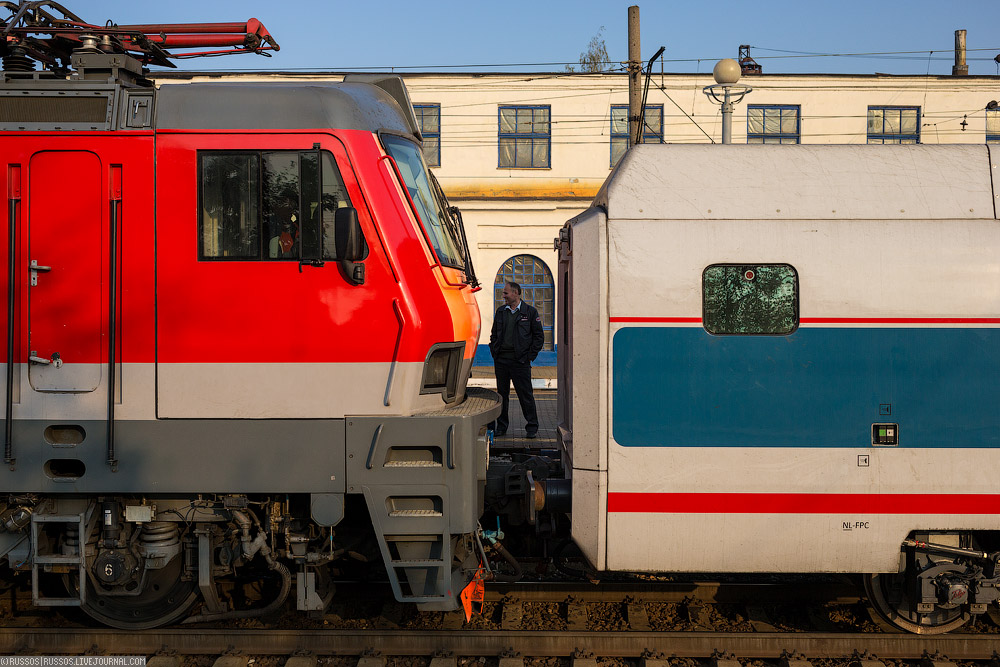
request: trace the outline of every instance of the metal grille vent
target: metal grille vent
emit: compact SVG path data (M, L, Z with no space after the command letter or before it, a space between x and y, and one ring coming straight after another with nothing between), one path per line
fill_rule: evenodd
M79 97L75 96L60 97L26 96L22 97L0 96L0 123L23 123L27 124L48 123L79 123L106 124L108 116L109 98L105 96Z

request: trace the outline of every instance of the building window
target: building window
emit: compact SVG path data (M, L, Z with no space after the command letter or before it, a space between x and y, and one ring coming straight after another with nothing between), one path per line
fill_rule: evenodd
M627 150L629 141L628 116L628 105L611 105L611 141L610 166L614 167ZM663 105L647 105L645 108L643 138L643 143L663 143Z
M502 290L506 282L514 282L519 284L522 290L521 299L535 307L541 317L545 341L542 350L554 350L554 284L551 272L543 261L531 255L517 255L506 260L496 275L494 289L494 310L504 305Z
M800 105L748 105L747 112L747 144L800 144Z
M423 138L423 150L425 161L429 167L441 167L440 122L440 104L430 103L428 104L414 104L413 107L421 134Z
M717 335L787 335L797 330L799 313L797 272L792 266L785 264L768 264L746 265L720 264L707 267L703 273L703 325L709 333Z
M536 106L499 106L499 168L549 168L551 140L550 105Z
M334 217L337 208L351 206L350 200L332 154L322 151L237 151L199 153L199 258L203 260L273 260L336 259Z
M986 112L986 144L1000 144L1000 109L988 109Z
M867 144L918 144L920 139L919 129L920 125L920 107L895 107L869 106L867 120Z

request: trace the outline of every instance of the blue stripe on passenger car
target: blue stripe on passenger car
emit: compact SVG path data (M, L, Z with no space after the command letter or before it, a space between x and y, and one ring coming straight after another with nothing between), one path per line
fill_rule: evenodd
M621 446L871 447L871 424L881 422L899 423L899 447L1000 447L1000 328L801 328L789 336L712 336L699 327L624 327L613 336L612 429L614 440ZM889 405L890 415L880 414L880 406Z

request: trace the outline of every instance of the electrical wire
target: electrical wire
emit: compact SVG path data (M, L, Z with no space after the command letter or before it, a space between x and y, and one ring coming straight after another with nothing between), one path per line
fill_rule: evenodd
M457 91L470 94L524 93L524 83L536 84L550 82L557 85L558 95L546 94L545 88L534 90L531 97L471 102L446 106L442 115L442 124L448 128L439 140L443 148L471 148L495 144L498 136L496 107L506 105L549 104L563 100L583 100L587 98L608 98L608 112L600 114L574 114L568 118L549 119L549 145L590 145L607 144L610 136L610 110L615 93L625 96L625 91L607 84L604 75L622 71L620 66L608 67L596 73L564 72L522 74L512 73L497 80L478 81L471 85L466 82L451 84L436 81L425 85L420 77L408 78L407 84L416 103L425 103L426 97L438 94L453 94ZM924 110L931 85L930 64L937 54L951 52L930 50L844 53L801 52L765 47L751 47L758 50L775 52L783 55L756 55L762 59L837 57L872 58L903 56L928 62L926 70L925 77L921 120L924 127L934 126L937 133L943 135L960 130L942 130L937 125L956 121L965 115L978 113L981 109L939 109L929 113ZM714 139L698 121L719 121L719 114L687 113L667 91L692 91L696 100L702 86L696 85L659 85L661 92L681 114L663 112L662 128L665 141L686 142L692 139L675 133L684 125L692 124L714 144ZM578 63L508 63L502 64L406 66L348 68L344 70L407 70L482 67L515 67L565 65ZM800 113L800 121L838 119L864 119L868 114L805 114ZM804 92L826 88L818 86L789 85L768 86L778 93ZM839 133L809 133L810 137L866 139L866 132L843 132ZM709 59L661 59L661 68L663 62L698 62ZM478 107L489 107L488 113L455 113L464 109L470 111ZM709 74L699 72L680 76L705 77ZM315 71L315 68L293 68L289 71ZM968 52L987 51L992 52L998 49L969 49ZM584 139L593 135L589 128L599 132L598 138ZM871 90L867 87L848 86L852 90ZM569 127L579 128L580 132L566 132ZM553 136L552 128L564 128ZM949 85L954 85L956 80L948 76ZM904 83L913 79L898 79Z
M944 61L953 59L954 49L924 49L893 51L845 52L812 52L756 46L750 46L753 50L774 52L782 55L754 55L754 60L781 60L827 58L850 58L855 59L924 61L929 53L942 54L930 59ZM579 66L579 62L550 61L546 62L483 63L468 63L403 65L342 66L335 69L341 72L386 72L448 70L453 71L535 67L556 67ZM622 64L609 60L608 68L597 72L572 72L550 73L555 76L565 76L582 77L624 71ZM718 57L660 58L662 63L696 63L721 59ZM304 67L282 68L283 72L324 72L324 67ZM1000 47L967 49L967 53L982 52L995 54L1000 51ZM966 61L994 61L994 56L980 57L967 57ZM260 70L247 68L243 69L224 70L235 72L251 72Z
M751 45L751 49L759 51L769 51L786 54L775 56L754 56L754 59L777 59L800 58L835 57L867 58L876 59L904 59L923 60L923 54L938 52L942 54L955 53L955 49L928 49L901 51L876 52L837 53L812 52L770 48ZM997 52L1000 47L986 48L966 49L966 52ZM954 57L942 55L935 59L942 60L950 60ZM991 60L994 58L978 58L975 60ZM896 56L906 56L903 58L896 58Z

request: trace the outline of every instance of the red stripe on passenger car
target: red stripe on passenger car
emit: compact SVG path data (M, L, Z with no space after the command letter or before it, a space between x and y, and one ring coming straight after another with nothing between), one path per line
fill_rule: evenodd
M809 317L801 317L799 323L806 324L945 324L1000 324L1000 318L977 317L971 318L847 318L839 317L831 318ZM609 322L614 323L701 323L702 319L698 317L610 317Z
M1000 494L808 494L786 493L646 493L608 492L608 513L747 514L827 514L850 513L885 514L1000 514Z
M808 318L800 318L800 323L812 324L819 323L838 323L861 324L865 323L882 324L1000 324L1000 318L987 318L983 317L973 318Z
M702 323L701 317L610 317L609 321L613 323L655 323L659 322L682 323Z

